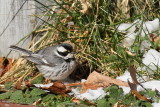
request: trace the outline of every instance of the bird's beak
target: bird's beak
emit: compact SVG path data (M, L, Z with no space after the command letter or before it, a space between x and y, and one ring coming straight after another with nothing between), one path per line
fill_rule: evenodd
M71 54L77 54L77 52L76 51L72 51Z

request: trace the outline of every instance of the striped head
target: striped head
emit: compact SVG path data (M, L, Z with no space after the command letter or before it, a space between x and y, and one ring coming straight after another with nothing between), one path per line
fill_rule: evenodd
M64 43L57 46L57 55L62 58L66 60L74 59L74 54L72 45L71 45L67 43Z

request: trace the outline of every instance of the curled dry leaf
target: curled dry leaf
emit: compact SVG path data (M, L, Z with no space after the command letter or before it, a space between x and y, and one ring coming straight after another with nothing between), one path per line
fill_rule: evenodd
M118 54L112 49L114 48L111 48L110 52L111 50L111 54L112 53L116 55Z
M140 100L143 100L149 102L153 102L149 99L146 99L148 98L142 95L137 91L135 90L131 90L136 97Z
M137 84L133 83L131 83L128 79L128 83L131 90L136 90L137 92Z
M89 89L95 90L100 87L108 87L110 84L97 83L93 84L92 82L92 84L88 83L83 83L82 85L82 89L81 93L84 93Z
M131 52L127 50L126 49L126 53L131 56L136 56L136 54Z
M87 13L86 14L90 13L91 7L90 3L85 0L80 0L82 6L82 10L79 12L82 12L83 14Z
M137 90L137 85L142 85L137 81L136 74L136 69L134 67L130 66L129 68L130 74L133 82L132 84L129 80L128 83L132 93L140 100L143 100L149 102L153 102L149 99L146 99L148 98L140 94Z
M71 100L75 103L80 103L80 100L76 98L74 98Z
M9 70L12 66L13 62L12 64L12 59L3 57L4 58L0 58L0 77L4 75L5 73L9 71Z
M116 84L116 85L129 87L128 83L120 80L111 78L112 77L105 76L99 73L94 71L94 72L91 73L87 79L87 81L86 82L82 84L82 93L86 92L87 89L96 89L100 87L106 87L112 84Z
M29 81L24 81L25 86L28 87L34 87L34 86L31 81L27 80Z
M56 81L53 85L48 88L43 88L45 89L52 92L56 94L63 94L68 93L72 90L68 90L65 85L61 82L60 81Z
M41 103L39 102L43 99L39 99L32 104L34 106L35 106L39 104Z
M118 103L120 102L116 102L113 107L118 107Z
M136 77L136 69L134 67L130 66L129 69L130 75L134 84L139 84L139 83Z
M81 83L73 83L69 84L67 84L65 85L69 87L76 86L81 86L83 84Z
M153 42L158 42L160 39L159 35L155 33L153 33L149 35L150 38L149 39Z
M16 85L15 83L15 88L19 90L23 89L22 88L22 82L21 81L17 81Z

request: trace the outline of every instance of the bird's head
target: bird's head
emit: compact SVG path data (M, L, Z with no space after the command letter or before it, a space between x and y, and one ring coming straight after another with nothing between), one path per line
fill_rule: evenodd
M71 59L75 58L74 57L75 51L74 53L73 49L72 45L71 45L67 43L64 43L57 46L57 53L59 57L61 57L66 60Z

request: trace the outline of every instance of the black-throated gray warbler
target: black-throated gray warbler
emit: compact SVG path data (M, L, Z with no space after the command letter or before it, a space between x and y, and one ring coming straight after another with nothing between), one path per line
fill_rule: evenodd
M23 53L24 54L23 58L25 58L34 63L35 63L40 72L42 73L45 78L53 80L62 80L66 78L73 72L76 67L76 61L74 55L73 48L70 44L66 43L62 43L62 44L51 46L45 48L36 52L34 52L27 50L21 48L13 45L10 46L10 49L13 50L19 51Z

